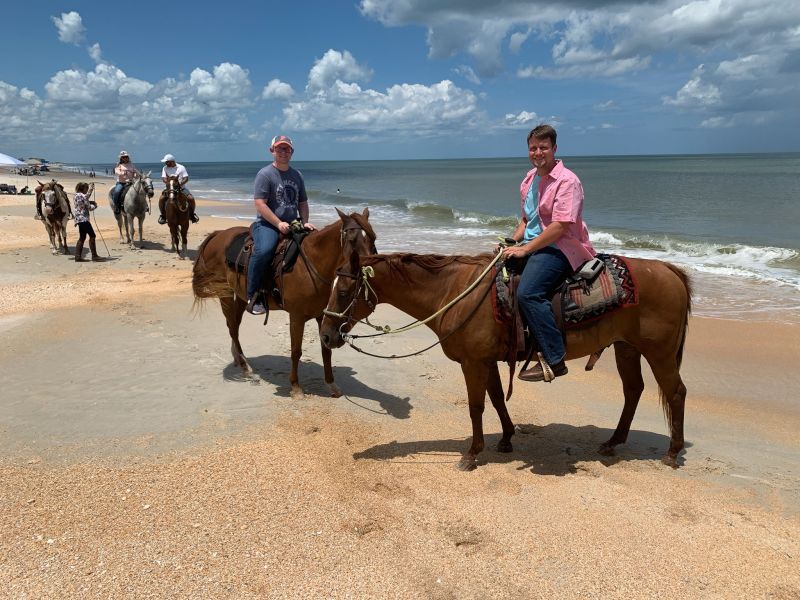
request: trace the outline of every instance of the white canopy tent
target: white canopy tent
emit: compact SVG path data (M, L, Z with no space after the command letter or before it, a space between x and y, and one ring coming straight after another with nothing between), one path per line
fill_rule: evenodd
M0 166L15 166L13 167L21 166L25 167L27 164L12 157L2 153L0 153Z

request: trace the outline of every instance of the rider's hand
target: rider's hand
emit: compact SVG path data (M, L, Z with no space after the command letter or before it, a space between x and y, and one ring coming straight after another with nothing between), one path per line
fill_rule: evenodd
M291 229L290 224L284 221L281 221L278 226L278 229L280 233L285 235L289 233Z
M317 229L314 225L308 222L305 222L303 226L306 230L311 231L316 231Z
M503 251L503 255L505 258L524 257L529 254L525 246L526 245L518 245L516 246L508 247Z

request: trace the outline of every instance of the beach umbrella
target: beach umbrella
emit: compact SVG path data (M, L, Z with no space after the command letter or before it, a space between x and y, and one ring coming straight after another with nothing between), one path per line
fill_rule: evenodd
M27 166L25 162L16 159L12 157L2 153L0 153L0 166Z

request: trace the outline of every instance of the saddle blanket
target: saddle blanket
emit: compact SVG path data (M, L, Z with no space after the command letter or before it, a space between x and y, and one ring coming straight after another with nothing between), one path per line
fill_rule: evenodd
M638 293L635 280L625 259L617 255L600 254L596 256L604 262L605 267L592 282L582 279L569 278L558 291L553 301L560 301L562 319L565 328L575 327L597 319L619 308L636 305L638 301Z
M604 269L591 281L580 278L570 277L561 285L552 298L553 309L561 328L571 328L583 325L599 318L617 309L638 304L638 292L635 280L625 259L617 255L600 254L596 256L604 262ZM504 276L501 270L497 269L492 294L495 321L506 324L514 322L514 312L516 305L512 298L516 291L516 286Z

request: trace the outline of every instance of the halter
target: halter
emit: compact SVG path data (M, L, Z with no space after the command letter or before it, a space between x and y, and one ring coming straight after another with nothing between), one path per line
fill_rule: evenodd
M186 212L188 209L188 202L185 195L181 193L183 188L177 178L170 177L168 180L168 200L174 202L177 208L181 212ZM182 197L185 199L182 205L180 199Z

